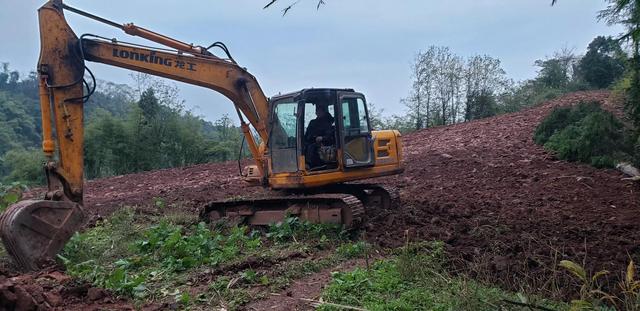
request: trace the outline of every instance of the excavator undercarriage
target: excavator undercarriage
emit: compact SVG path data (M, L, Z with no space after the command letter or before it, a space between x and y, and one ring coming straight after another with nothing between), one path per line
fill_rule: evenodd
M367 184L340 184L304 191L273 191L275 195L253 198L235 198L231 200L214 202L208 204L201 210L200 217L205 220L213 222L223 220L255 226L264 226L284 220L288 216L296 217L314 223L342 224L347 228L355 228L366 220L366 211L373 211L377 209L389 209L393 200L397 199L397 192L393 189L389 189L379 185Z

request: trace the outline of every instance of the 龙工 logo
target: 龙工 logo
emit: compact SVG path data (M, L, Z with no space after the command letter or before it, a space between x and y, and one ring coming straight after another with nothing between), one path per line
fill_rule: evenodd
M156 51L152 51L149 53L143 53L135 52L113 48L112 52L112 56L118 58L129 59L141 62L148 63L163 65L169 67L173 67L191 71L196 71L196 64L178 59L171 59L167 57L163 57L156 55Z

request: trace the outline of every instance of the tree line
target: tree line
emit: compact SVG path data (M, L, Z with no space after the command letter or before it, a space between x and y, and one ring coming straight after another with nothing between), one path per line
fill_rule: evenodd
M602 89L616 86L620 89L630 74L630 58L618 41L611 37L597 36L589 45L584 55L576 55L573 50L563 49L546 58L535 61L534 65L538 68L536 77L525 81L516 82L508 77L499 59L488 55L476 55L465 58L455 54L450 48L441 46L431 46L425 50L417 53L411 65L411 82L409 95L401 101L406 109L404 113L383 117L380 110L375 107L372 114L375 127L400 129L403 133L434 126L453 124L520 110L571 91Z
M177 87L145 75L133 75L134 86L98 81L98 89L85 104L85 174L88 179L156 169L175 167L208 162L225 161L237 158L242 137L241 131L226 114L213 123L206 121L185 108L184 103L179 97ZM18 181L35 184L44 183L42 164L45 160L40 149L41 141L41 120L38 93L38 82L35 72L23 77L5 63L0 73L0 182L11 182Z

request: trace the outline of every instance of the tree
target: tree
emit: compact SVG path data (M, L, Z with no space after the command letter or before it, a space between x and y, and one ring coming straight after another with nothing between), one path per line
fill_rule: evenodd
M556 89L565 89L574 79L574 67L576 66L578 59L574 54L572 50L564 48L565 49L555 52L553 57L542 60L536 60L534 64L540 68L536 81L544 87Z
M617 40L621 42L626 42L630 43L633 55L631 59L630 78L631 82L627 93L625 105L636 126L640 127L640 0L607 0L608 6L607 8L599 12L598 18L605 21L610 25L615 24L619 24L625 27L625 31ZM552 0L552 5L555 5L558 1Z
M412 65L412 88L408 97L402 101L409 110L409 114L415 125L415 129L420 129L429 126L430 122L434 124L444 124L455 123L458 119L463 96L462 89L464 65L463 59L456 55L447 47L430 46L427 51L418 53ZM439 116L434 119L434 115Z
M467 96L467 109L465 113L465 120L469 121L471 120L489 117L497 114L497 105L495 97L487 90L481 90L481 91L469 93Z
M468 59L465 71L466 99L465 112L465 121L480 118L487 117L497 114L497 109L494 94L503 92L509 83L506 77L506 72L502 69L500 60L486 55L476 55Z
M578 62L578 75L588 83L591 87L600 89L609 87L615 81L622 77L625 69L625 62L626 56L622 50L618 42L610 37L597 36L589 45L587 52L583 58Z
M430 110L432 103L435 72L435 57L439 47L432 46L424 52L419 52L416 56L412 65L412 74L413 82L409 97L402 101L409 110L409 115L413 122L416 130L429 126Z
M37 149L27 149L18 148L8 151L2 158L2 166L1 171L5 172L4 182L23 182L29 184L35 184L40 185L44 184L43 165L45 161L43 153Z
M368 102L367 104L368 108L368 112L370 123L372 130L380 130L385 128L385 126L382 115L384 110L385 109L379 108L378 108L376 104L373 102Z
M477 115L490 116L486 113L497 113L496 102L494 94L504 92L509 82L499 60L486 55L478 55L470 57L466 60L456 55L447 47L430 46L426 51L417 54L411 67L412 77L412 84L409 96L402 101L408 109L408 116L414 130L433 125L444 125L469 120ZM494 97L487 102L493 103L490 109L486 107L471 107L476 104L484 105L488 97ZM482 96L482 101L478 101L478 96Z

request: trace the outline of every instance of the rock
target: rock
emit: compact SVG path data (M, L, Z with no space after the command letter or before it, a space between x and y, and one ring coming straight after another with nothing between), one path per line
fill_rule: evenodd
M9 305L13 305L16 301L17 300L17 296L13 292L8 289L0 289L0 307Z
M62 302L62 298L59 294L50 292L46 293L44 293L44 297L46 302L53 307L59 306Z
M62 284L66 283L71 280L71 277L62 273L58 271L55 271L45 275L45 277L53 279Z
M105 295L105 293L103 289L97 288L91 287L93 288L89 288L87 292L87 298L92 301L95 301L100 299L104 297Z
M15 309L17 311L24 311L33 310L37 307L31 295L23 288L18 286L19 287L15 287L16 300Z

